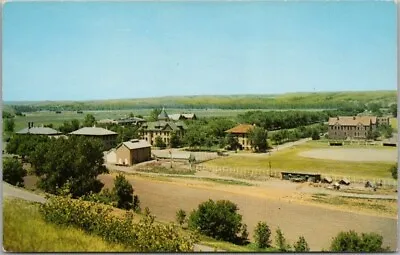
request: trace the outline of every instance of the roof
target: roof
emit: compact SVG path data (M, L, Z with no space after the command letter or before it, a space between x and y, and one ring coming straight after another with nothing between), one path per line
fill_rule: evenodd
M142 140L133 139L133 140L121 143L121 144L117 146L118 149L121 145L125 145L128 149L132 150L133 149L147 148L152 146L147 142L148 141Z
M249 133L250 131L254 126L249 124L240 124L236 126L235 127L225 131L227 133L242 134Z
M164 108L163 108L161 112L158 116L157 119L160 120L165 120L169 119L168 114L166 112Z
M116 123L116 121L111 119L101 119L103 120L99 120L98 123Z
M103 128L97 127L84 127L82 128L77 130L70 133L68 134L75 135L88 135L95 136L112 135L116 135L118 134L114 132Z
M186 129L187 128L185 124L180 122L174 123L175 122L165 121L158 121L156 122L149 122L142 125L141 130L156 131L162 131L166 129L168 125L173 131L178 131L182 129Z
M182 114L174 114L168 115L169 118L176 121L182 119L182 118L185 119L194 119L196 117L194 113L184 113Z
M176 121L176 120L180 120L180 119L182 115L180 114L171 114L167 116L169 117L169 118Z
M333 117L329 118L328 124L331 125L337 125L335 124L346 126L356 126L360 124L365 126L369 126L371 121L373 123L371 124L376 124L377 117L375 116L340 116L338 117Z
M62 133L54 129L47 127L32 127L30 128L25 128L15 133L18 134L28 134L45 135L53 135L60 134Z

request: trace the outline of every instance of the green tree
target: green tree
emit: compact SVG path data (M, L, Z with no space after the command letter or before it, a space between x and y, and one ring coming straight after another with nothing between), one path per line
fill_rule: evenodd
M181 209L178 211L177 211L176 215L176 219L177 223L181 226L183 226L183 225L186 221L186 217L187 215L185 211Z
M295 253L296 252L309 252L310 250L309 246L304 237L302 236L300 236L298 241L293 245Z
M173 148L177 148L181 145L181 141L179 136L178 136L176 132L172 132L170 140L170 147Z
M393 178L397 180L398 176L398 169L397 165L393 165L390 169L391 174Z
M36 174L39 178L39 187L52 194L57 194L59 188L69 185L68 186L73 197L79 197L91 192L98 193L104 185L97 179L97 175L108 173L107 168L103 165L104 161L103 156L103 145L101 141L91 138L71 136L67 139L63 138L51 139L47 142L38 144L35 148L29 155L29 159L34 169Z
M152 121L157 121L158 119L158 115L163 111L159 108L157 108L153 109L150 113L150 115L149 120Z
M74 119L72 120L71 121L71 127L72 131L69 132L72 132L79 129L80 127L80 123L78 119Z
M390 111L393 117L397 118L397 103L395 104L390 105Z
M131 118L135 117L133 113L131 111L129 114L130 119Z
M91 114L87 114L85 117L84 121L83 122L83 126L86 127L92 127L96 122L96 121L95 117Z
M158 147L162 149L166 148L166 145L162 138L159 136L158 135L155 139L155 144L154 142L155 147Z
M4 158L3 161L3 181L4 181L10 184L22 187L24 186L24 181L23 177L27 176L27 171L23 168L22 164L16 159L10 158Z
M238 242L239 238L238 236L242 229L242 216L237 213L238 209L237 205L227 200L220 200L215 202L211 199L205 202L204 202L199 205L197 210L193 210L190 215L188 223L189 228L193 230L197 230L204 235L212 237L217 239L226 241L231 242Z
M237 137L236 137L232 134L227 134L226 138L226 142L230 150L237 150L241 146L239 142L238 141Z
M133 201L134 203L133 193L134 191L132 186L126 179L124 175L120 174L118 175L117 175L114 181L114 185L113 192L115 194L117 201L117 207L119 208L128 210L132 209L136 209L138 208L133 208Z
M287 243L286 239L283 234L280 228L279 227L276 231L275 241L276 245L276 246L280 252L285 252L290 251L291 246Z
M383 238L381 235L374 233L362 233L361 236L356 232L351 230L347 232L341 232L333 239L330 247L330 251L335 252L382 252L387 251L390 249L382 247L383 242Z
M7 119L3 120L4 124L4 130L7 132L14 132L15 124L15 122L13 118L5 118Z
M252 129L249 134L249 139L252 145L256 152L262 152L266 151L268 147L267 138L268 135L266 130L264 128L260 127L256 127Z
M312 140L319 140L320 139L320 135L318 130L315 128L312 130Z
M266 222L260 222L262 221L258 222L254 231L254 238L258 248L263 248L270 247L271 243L270 237L271 235L271 231L269 227Z

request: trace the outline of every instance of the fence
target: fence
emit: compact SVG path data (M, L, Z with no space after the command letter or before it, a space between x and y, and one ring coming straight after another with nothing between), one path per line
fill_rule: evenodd
M281 178L281 170L259 169L252 169L234 168L220 167L197 165L195 170L200 170L209 171L221 176L238 178L245 179L254 180L258 180L262 181L271 178ZM350 181L350 183L364 184L368 181L374 183L379 183L381 182L383 186L392 187L397 186L397 180L390 179L386 178L374 178L350 176L337 175L325 174L321 174L321 178L330 177L334 181L339 181L343 179L346 179ZM298 172L300 173L305 171L288 170L284 170L287 172Z

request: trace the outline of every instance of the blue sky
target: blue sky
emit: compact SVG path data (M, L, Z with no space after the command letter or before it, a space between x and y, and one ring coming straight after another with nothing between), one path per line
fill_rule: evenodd
M15 2L5 4L3 11L3 100L77 100L152 97L175 95L230 94L266 94L311 91L368 90L396 90L396 7L394 3L376 1L307 2L109 2Z

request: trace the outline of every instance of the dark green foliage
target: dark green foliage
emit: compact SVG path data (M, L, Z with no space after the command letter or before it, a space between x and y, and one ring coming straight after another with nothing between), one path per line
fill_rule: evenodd
M283 234L280 228L279 227L276 231L275 241L276 245L276 246L280 252L286 252L290 251L291 246L287 243L286 239Z
M366 138L369 140L375 140L380 136L380 132L379 131L375 129L376 130L369 130L367 133Z
M91 127L95 125L96 124L96 120L95 117L91 114L87 114L85 117L84 121L83 122L83 126L86 127Z
M44 127L53 128L53 124L51 123L49 124L45 124Z
M209 201L204 202L199 205L197 210L193 210L189 218L188 224L190 229L197 230L204 235L212 237L217 239L226 241L231 242L241 242L239 235L242 229L242 216L237 213L238 209L237 205L229 201L225 200L214 201L210 199Z
M7 132L14 132L15 124L14 118L5 118L7 119L3 119L4 127L4 131Z
M397 180L398 176L398 169L397 165L393 165L390 169L391 174L393 178Z
M331 244L330 251L335 252L381 252L388 251L388 248L382 248L383 241L383 237L381 235L374 233L362 233L361 236L356 232L351 230L347 232L341 232L333 239Z
M92 192L96 193L100 191L103 185L97 178L98 175L109 172L103 164L104 162L102 149L103 145L99 140L90 138L72 136L67 139L61 138L55 139L51 139L47 142L38 144L35 148L29 155L29 159L34 169L37 176L39 176L39 187L52 194L57 194L59 188L64 187L67 183L73 197L78 197Z
M117 201L117 207L123 209L130 210L128 209L133 209L133 190L134 192L132 185L126 180L124 175L120 174L118 175L117 175L114 181L114 185L113 192L115 194Z
M22 164L16 159L10 158L4 158L3 161L3 181L4 181L10 184L22 187L24 186L24 181L23 177L27 176L27 171L23 168Z
M260 222L262 221L258 222L256 227L254 231L254 239L259 249L260 248L266 248L271 246L271 242L270 238L271 234L271 231L269 227L266 222Z
M390 105L390 111L393 117L397 117L397 103Z
M152 110L150 114L149 121L156 121L158 120L158 116L162 111L162 109L158 108L156 108Z
M162 138L159 136L158 135L155 139L155 141L154 146L157 147L161 148L162 149L166 148L166 145Z
M44 143L48 143L51 139L46 136L36 135L27 134L29 135L14 135L12 136L7 144L6 151L10 154L16 154L21 156L24 158L34 152L39 145Z
M384 125L379 125L378 129L377 129L379 133L380 134L384 136L386 138L391 138L393 135L393 130L392 126L383 124Z
M308 244L303 236L300 236L299 239L293 246L295 252L309 252L310 250L309 246L308 245Z
M256 127L252 129L249 134L249 139L251 143L252 146L256 152L264 152L267 150L268 146L267 139L268 135L266 130L264 128L260 127Z
M186 217L187 215L185 211L181 209L177 211L176 215L176 219L177 223L181 226L186 222Z
M13 118L14 116L14 114L10 112L6 111L3 110L2 112L2 116L3 120L5 118Z
M59 128L59 131L65 134L67 134L74 131L78 130L80 128L80 124L79 120L75 119L74 119L70 121L64 121L63 126L62 124Z
M226 143L228 147L229 150L236 150L240 148L241 146L239 142L238 141L237 137L236 137L232 134L228 134L226 137Z
M320 138L319 131L317 129L313 129L312 134L312 140L319 140Z
M170 147L172 148L176 148L180 147L181 143L181 139L180 138L176 133L177 132L172 132L170 140Z

